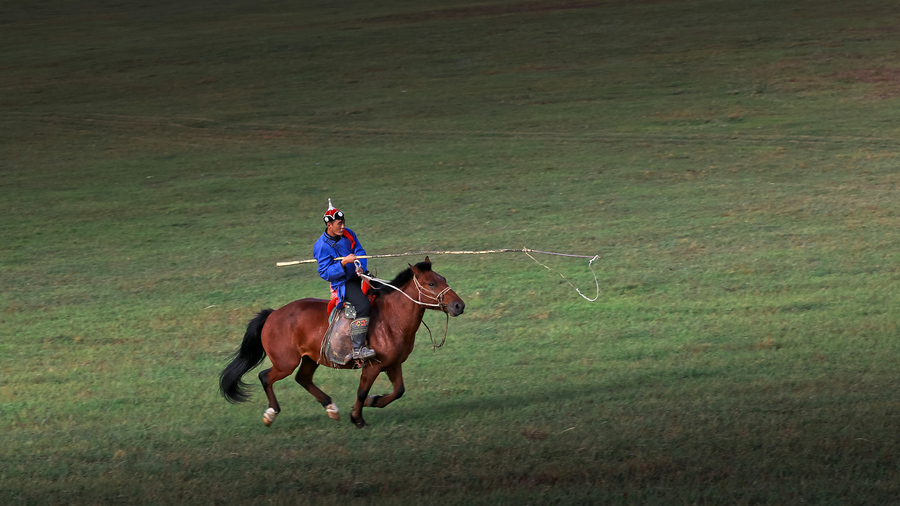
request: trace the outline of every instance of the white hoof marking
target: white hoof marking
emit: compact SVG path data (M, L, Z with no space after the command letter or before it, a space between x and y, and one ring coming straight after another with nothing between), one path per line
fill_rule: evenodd
M278 413L274 409L270 407L265 412L263 421L266 426L270 426L274 421Z
M338 407L333 402L326 407L326 411L329 417L335 420L339 420L340 416Z

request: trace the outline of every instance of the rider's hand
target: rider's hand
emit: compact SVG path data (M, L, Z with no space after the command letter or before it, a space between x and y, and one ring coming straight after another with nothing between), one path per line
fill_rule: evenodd
M356 255L351 253L351 254L346 256L342 258L341 263L342 267L357 260L357 256Z

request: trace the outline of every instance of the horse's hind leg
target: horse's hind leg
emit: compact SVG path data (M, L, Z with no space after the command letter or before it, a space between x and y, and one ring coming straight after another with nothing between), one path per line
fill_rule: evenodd
M395 366L386 368L385 371L393 387L393 392L383 395L369 395L364 406L381 408L385 407L392 402L402 397L405 391L402 374L402 366L398 364Z
M308 356L304 356L301 361L300 366L295 377L296 381L320 402L325 409L329 417L336 420L340 419L338 408L331 398L313 383L313 376L319 365Z
M286 377L292 373L297 364L293 364L289 369L282 367L275 367L261 371L259 377L267 397L269 405L264 414L263 422L266 426L270 426L274 421L276 417L280 412L280 406L276 398L273 387L274 383Z

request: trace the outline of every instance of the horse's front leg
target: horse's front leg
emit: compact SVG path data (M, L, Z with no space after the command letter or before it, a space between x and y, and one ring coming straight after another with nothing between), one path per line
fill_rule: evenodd
M357 398L351 412L351 421L359 428L365 428L367 425L362 416L362 409L367 398L370 390L382 368L368 362L363 368L357 393Z
M381 408L385 407L392 402L402 397L405 391L402 374L402 364L397 365L384 369L393 387L393 392L383 395L371 395L366 399L365 406Z

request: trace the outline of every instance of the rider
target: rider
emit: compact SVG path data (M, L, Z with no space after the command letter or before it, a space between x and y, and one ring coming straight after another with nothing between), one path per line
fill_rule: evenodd
M325 232L314 244L314 256L318 263L318 274L325 280L331 283L331 290L338 295L338 308L342 302L352 306L355 316L349 311L352 319L351 326L352 359L366 359L374 356L375 352L365 346L366 336L368 330L370 305L368 298L363 293L361 285L362 280L358 274L366 272L366 258L358 258L367 255L355 233L345 226L345 217L341 211L333 207L330 197L328 201L329 206L323 217L326 227Z

